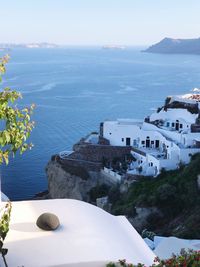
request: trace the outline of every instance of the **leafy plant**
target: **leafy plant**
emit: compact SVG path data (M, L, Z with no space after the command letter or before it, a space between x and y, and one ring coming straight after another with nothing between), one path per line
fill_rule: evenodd
M3 242L9 230L9 226L11 211L12 207L11 202L7 202L5 206L3 211L1 210L0 227L0 253L3 253L1 254L6 255L7 251L7 249L2 248L3 246Z
M182 249L180 253L181 254L175 255L175 254L170 258L166 260L162 260L158 257L155 258L154 262L155 263L148 267L199 267L200 265L200 251L195 251L191 250L185 251L187 250ZM115 263L111 262L106 265L106 267L122 267L120 266L129 267L145 267L145 265L140 263L134 265L130 263L126 263L128 262L124 259L123 260L119 260L118 263Z
M153 241L154 240L154 236L157 235L153 232L149 231L146 229L143 230L141 236L142 234L142 238L148 238L152 240Z
M3 89L0 93L0 119L1 123L0 134L0 164L4 163L8 164L10 155L14 155L18 150L21 154L28 149L32 148L32 144L27 144L27 138L29 137L32 130L34 126L34 122L31 119L31 115L35 105L32 105L28 108L21 108L23 109L18 108L15 102L22 97L20 93L16 91L14 91L7 87ZM6 57L0 58L0 82L1 80L1 75L5 73L6 69L5 70L5 65L8 61L9 57L5 56Z
M35 105L32 105L28 108L18 108L15 102L22 97L20 93L16 91L14 91L7 87L0 91L0 154L0 165L4 163L8 164L10 155L14 156L18 150L21 154L32 147L32 144L28 144L27 140L34 126L34 122L31 119L31 115ZM0 222L0 252L2 255L6 267L7 265L5 257L8 250L3 247L3 242L9 230L9 224L11 212L11 204L9 201L4 208L4 211L1 211ZM5 66L10 57L6 56L0 59L0 83L2 80L2 74L4 74L6 70Z
M7 254L8 250L9 249L3 248L3 242L9 230L9 224L10 220L11 212L12 207L11 202L8 202L4 208L3 212L1 209L0 227L0 253L2 254L4 261L4 262L6 266L5 255Z
M197 182L197 178L200 172L199 168L200 164L200 154L192 155L191 162L183 168L176 170L163 172L157 177L153 179L146 177L142 177L136 182L130 185L127 192L119 194L118 198L111 201L112 205L112 213L117 214L121 214L129 216L125 207L143 207L148 208L155 207L159 210L157 216L153 211L149 216L144 227L152 231L160 232L163 235L174 235L181 238L198 239L200 236L200 196Z

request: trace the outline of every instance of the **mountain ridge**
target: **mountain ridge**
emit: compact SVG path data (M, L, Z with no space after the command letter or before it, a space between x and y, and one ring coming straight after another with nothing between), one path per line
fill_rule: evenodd
M152 53L171 54L191 54L200 55L200 38L192 39L177 39L166 37L157 43L152 45L145 50L141 51L144 52Z

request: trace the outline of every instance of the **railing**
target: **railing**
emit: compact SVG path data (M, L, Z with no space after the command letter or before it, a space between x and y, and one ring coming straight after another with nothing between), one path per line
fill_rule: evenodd
M146 156L146 153L136 148L132 147L132 151L133 151L143 156Z

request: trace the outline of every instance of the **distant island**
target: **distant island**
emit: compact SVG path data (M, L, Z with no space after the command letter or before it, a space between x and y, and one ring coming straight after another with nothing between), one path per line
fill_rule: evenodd
M164 39L157 43L151 46L142 52L156 53L169 54L193 54L200 55L200 38L194 39L178 39L168 38L164 38Z
M0 50L7 50L17 48L55 48L60 47L56 44L44 42L42 43L24 43L20 44L16 43L0 43Z
M119 45L105 45L101 48L105 49L118 50L122 50L126 48L125 46Z

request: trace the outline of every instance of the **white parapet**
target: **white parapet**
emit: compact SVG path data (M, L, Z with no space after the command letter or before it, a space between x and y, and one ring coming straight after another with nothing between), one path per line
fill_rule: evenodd
M102 173L108 176L108 179L109 177L111 181L115 183L120 183L122 180L122 176L116 172L108 168L104 167L104 170L103 168Z
M124 216L114 216L93 205L81 201L68 199L58 199L56 200L24 201L11 203L13 206L10 225L10 230L5 241L4 247L8 249L7 261L9 267L24 266L31 267L82 266L103 267L110 261L117 261L120 259L124 259L135 264L141 262L148 266L152 264L155 255L149 248L137 232ZM48 212L56 214L60 221L60 227L54 231L46 231L39 229L36 225L37 218L44 212ZM0 259L0 266L3 266L2 259Z

